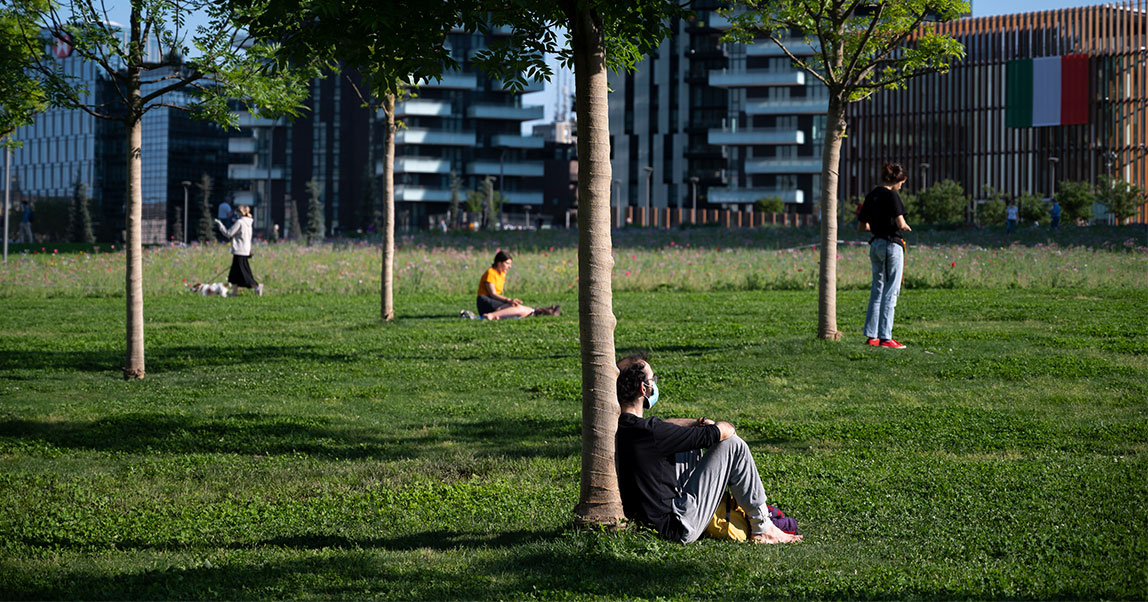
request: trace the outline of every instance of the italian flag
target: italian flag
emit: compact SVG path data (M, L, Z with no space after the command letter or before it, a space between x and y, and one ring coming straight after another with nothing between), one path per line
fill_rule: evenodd
M1010 60L1007 67L1007 93L1006 126L1011 127L1032 127L1083 124L1089 123L1089 55L1078 54L1031 59Z

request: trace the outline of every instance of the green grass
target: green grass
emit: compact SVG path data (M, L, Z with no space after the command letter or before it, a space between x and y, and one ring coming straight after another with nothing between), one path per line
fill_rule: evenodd
M615 296L618 350L650 350L663 391L656 415L729 418L752 446L771 501L798 519L807 541L795 546L767 547L704 541L688 546L670 545L641 530L612 536L569 529L580 482L580 375L576 316L486 324L456 319L470 296L423 294L398 297L399 321L379 323L377 295L279 295L225 299L162 295L147 299L148 375L142 382L122 382L123 299L38 298L7 289L0 337L0 597L7 599L184 599L351 598L419 599L624 598L889 598L1144 599L1148 586L1148 290L1133 289L928 289L903 292L895 334L911 348L901 352L866 348L859 340L866 290L839 293L840 344L814 340L816 295L813 291L621 292ZM553 297L571 311L577 300L569 293Z

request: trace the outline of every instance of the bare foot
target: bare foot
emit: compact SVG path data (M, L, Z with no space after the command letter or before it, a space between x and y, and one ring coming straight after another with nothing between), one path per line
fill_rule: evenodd
M786 533L774 527L765 533L756 534L752 536L752 542L760 544L769 544L794 543L802 541L803 536L799 535Z

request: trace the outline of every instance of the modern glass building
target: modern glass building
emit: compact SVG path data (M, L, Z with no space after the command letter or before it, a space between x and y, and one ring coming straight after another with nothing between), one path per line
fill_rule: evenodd
M122 236L126 190L126 131L122 123L98 118L81 109L51 108L38 116L33 124L17 130L13 137L25 145L12 155L13 189L25 197L37 200L70 199L77 180L86 185L93 199L93 217L97 223L97 236L102 240L120 240ZM226 135L221 127L192 119L187 112L173 107L159 106L146 113L143 119L142 182L144 243L156 243L183 236L167 230L177 207L183 208L183 180L197 182L205 172L216 181L216 196L224 192ZM114 115L119 97L104 69L72 52L65 43L47 46L44 53L86 91L80 100L87 106L107 105L101 110ZM161 99L166 105L187 106L191 99L183 92L174 92ZM198 203L188 202L192 221L198 217ZM154 83L143 86L145 95L162 84ZM147 76L150 81L163 75L154 71Z

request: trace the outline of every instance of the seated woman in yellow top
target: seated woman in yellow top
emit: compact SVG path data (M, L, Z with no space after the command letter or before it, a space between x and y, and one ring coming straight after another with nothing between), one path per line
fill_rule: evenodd
M464 309L459 316L464 318L493 320L521 318L536 315L558 315L560 310L559 306L535 309L524 305L520 299L502 296L507 273L512 266L513 259L508 252L498 251L493 260L492 267L488 268L480 280L476 299L478 315Z

